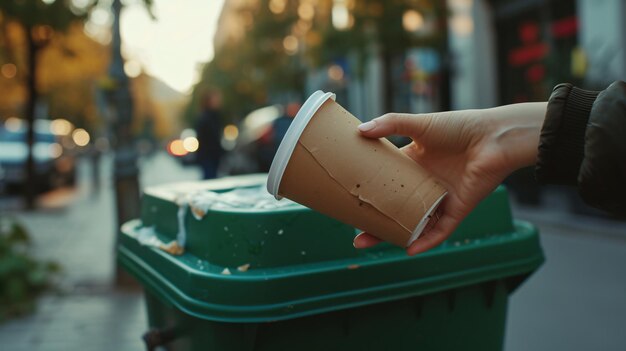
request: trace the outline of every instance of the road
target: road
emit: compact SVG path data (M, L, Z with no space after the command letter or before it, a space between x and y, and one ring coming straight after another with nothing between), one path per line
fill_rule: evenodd
M542 244L546 257L546 263L511 297L508 317L506 351L547 350L626 350L626 301L626 225L623 223L595 218L581 218L559 211L544 209L529 211L514 211L515 217L527 219L538 225Z
M16 212L12 207L13 200L0 200L0 210L14 215L28 227L34 239L34 251L38 257L56 260L65 268L61 281L61 293L51 293L40 299L36 313L0 325L1 350L142 350L143 346L140 337L147 329L145 313L140 290L117 290L111 287L113 275L113 196L111 184L105 175L99 189L93 189L89 163L82 162L80 166L80 181L77 189L58 191L43 197L41 210L30 213ZM547 260L545 264L512 295L509 306L505 347L506 351L601 350L625 350L626 302L626 224L603 219L574 216L551 202L538 209L515 206L514 215L538 225ZM163 153L141 162L143 186L175 181L199 179L199 172L192 168L184 168ZM110 159L104 158L102 172L110 175Z

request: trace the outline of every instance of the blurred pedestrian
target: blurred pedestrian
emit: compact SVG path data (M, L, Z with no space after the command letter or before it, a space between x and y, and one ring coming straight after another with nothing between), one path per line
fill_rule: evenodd
M438 221L406 250L410 255L422 252L438 245L446 239L475 206L498 186L507 175L520 168L534 165L537 181L546 184L559 184L576 186L584 202L618 216L626 217L626 82L615 82L602 92L586 91L567 84L556 85L548 102L514 104L489 109L456 111L417 115L389 113L357 127L364 137L377 138L398 134L411 137L414 141L403 149L406 154L440 180L449 191L438 212ZM354 239L355 247L364 249L381 241L365 232Z
M285 106L283 115L278 118L274 121L272 126L273 132L273 138L274 154L286 134L288 129L300 108L301 108L301 104L298 102L291 102Z
M274 120L271 127L270 133L267 134L269 140L259 143L257 151L260 171L264 172L268 172L275 154L282 140L286 134L288 129L300 108L301 104L298 102L291 102L286 105L282 115Z
M209 179L216 178L219 164L225 150L221 147L222 119L221 109L222 105L222 96L220 92L215 90L211 90L201 95L200 104L201 111L196 126L196 133L199 144L197 155L197 163L201 166L203 173L203 179Z

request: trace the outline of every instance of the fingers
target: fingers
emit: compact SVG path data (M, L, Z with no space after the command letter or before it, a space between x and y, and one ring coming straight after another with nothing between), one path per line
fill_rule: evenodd
M437 246L447 239L458 225L460 221L449 215L444 213L432 229L426 231L406 249L407 254L412 256L429 250Z
M459 223L449 215L443 215L435 225L433 228L425 232L406 250L407 254L412 256L424 252L437 246L447 239ZM382 242L382 240L375 237L368 233L361 233L355 237L353 243L354 247L358 249L364 249L372 247Z
M422 146L415 141L414 141L409 144L405 146L400 149L402 151L413 160L418 161L424 154L424 150Z
M391 135L399 135L417 138L423 134L428 127L432 118L430 115L421 115L399 114L392 113L390 114L386 114L371 121L359 125L358 128L362 135L371 138L379 138Z
M451 235L465 215L463 211L459 211L459 201L453 195L449 195L442 203L436 212L437 221L428 224L426 229L419 238L412 243L406 250L407 254L411 256L427 251L439 245ZM368 233L363 232L355 237L353 243L354 247L358 249L365 249L378 244L383 241Z
M355 248L360 249L368 248L376 245L382 241L368 233L359 233L354 239L353 244Z

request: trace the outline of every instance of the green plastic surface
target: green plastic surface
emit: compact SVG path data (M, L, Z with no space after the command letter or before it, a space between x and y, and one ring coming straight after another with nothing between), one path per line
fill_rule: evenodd
M300 205L271 210L265 209L211 209L202 220L197 220L187 211L184 220L187 231L187 251L197 257L216 265L234 267L249 263L251 268L274 267L358 257L383 250L403 251L399 248L385 244L381 245L370 251L356 250L351 246L355 232L354 228ZM142 225L155 228L164 241L174 240L178 231L177 200L182 194L199 191L211 191L222 192L245 187L264 187L266 174L240 176L204 182L174 184L146 189L142 201ZM499 188L477 208L473 217L463 222L448 242L478 239L497 233L510 233L514 231L506 190Z
M358 256L351 243L356 231L351 227L300 205L294 204L294 206L271 209L210 209L202 220L196 220L188 210L184 220L187 231L187 251L197 257L217 265L235 267L250 263L250 268L275 267L354 257ZM142 200L142 226L151 226L167 240L173 240L178 232L177 205L176 200L183 191L178 184L169 186L147 189ZM205 182L197 184L193 191L211 191L222 192L241 187L254 187L264 192L265 175L253 175L227 178L223 180Z
M141 226L153 226L164 242L173 238L177 230L175 197L182 189L202 189L225 190L235 187L259 185L265 179L261 176L248 176L198 184L186 184L150 189L144 197L142 220L131 221L123 226L118 258L125 268L140 280L158 300L191 318L221 322L250 323L283 320L347 310L445 292L494 281L505 281L509 292L543 262L536 229L527 223L512 221L506 190L499 188L473 211L446 243L426 253L413 257L406 256L402 249L387 245L359 251L352 247L353 229L303 207L269 211L259 210L237 211L211 211L201 222L187 215L188 240L187 253L177 257L150 247L141 246L135 238ZM249 271L238 272L236 266L251 263ZM231 275L221 274L225 267L230 269ZM264 234L266 229L275 231L273 235ZM259 250L258 240L266 240ZM233 241L231 235L242 238Z
M165 303L150 292L146 296L150 328L174 333L174 340L166 345L168 350L204 351L208 350L255 351L347 351L351 350L436 351L500 351L503 344L507 302L509 293L506 281L498 280L490 282L462 287L457 289L387 302L276 322L240 323L227 323L204 320L189 315Z

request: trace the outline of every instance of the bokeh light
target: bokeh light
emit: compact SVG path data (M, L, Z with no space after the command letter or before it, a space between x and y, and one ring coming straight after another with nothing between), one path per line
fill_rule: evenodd
M336 64L332 64L328 69L328 77L333 80L338 81L343 79L344 75L344 71L341 66L340 66Z
M286 4L286 0L270 0L268 6L271 12L275 14L280 14L285 10Z
M348 29L353 26L354 19L350 13L347 4L344 2L336 1L332 8L332 23L334 27L338 30L344 30Z
M187 154L188 152L185 148L182 140L178 139L174 139L176 140L171 141L168 146L168 150L171 155L178 156L183 156Z
M403 14L402 21L403 27L406 31L411 32L415 32L419 30L423 27L424 23L424 19L421 13L415 10L408 10Z
M72 134L72 138L75 144L82 147L87 145L88 144L90 140L90 136L88 132L84 129L82 128L78 128L77 130L76 128Z
M96 7L91 11L90 15L89 20L93 22L94 24L102 26L107 26L111 24L113 19L113 17L109 9L106 9L102 7Z
M237 126L236 126L232 124L228 124L230 125L225 126L223 135L224 139L231 141L236 140L239 134L239 130L238 130Z
M82 8L86 8L90 3L90 0L72 0L71 2L73 6L75 6L82 9Z
M56 119L51 122L50 127L50 132L51 132L56 135L61 136L69 135L71 133L72 129L72 124L68 121L64 119Z
M300 18L306 20L310 20L314 17L315 11L313 5L309 3L305 2L298 6L298 10L297 11Z
M128 77L133 78L137 77L141 74L142 70L140 63L134 60L127 60L124 64L124 71Z
M17 73L17 68L15 64L11 63L5 63L7 64L3 64L0 68L0 72L5 78L10 79L15 77Z
M298 40L295 36L291 35L289 35L285 37L283 41L283 45L285 50L288 55L293 55L297 53L298 49Z
M474 24L473 20L471 16L467 14L462 14L454 16L450 19L450 24L452 31L456 34L460 36L467 36L473 32Z
M186 151L191 153L197 151L199 147L199 142L197 138L192 136L190 136L183 139L183 146Z
M16 117L10 117L4 122L4 126L7 131L12 132L18 132L23 126L24 122L20 119Z

